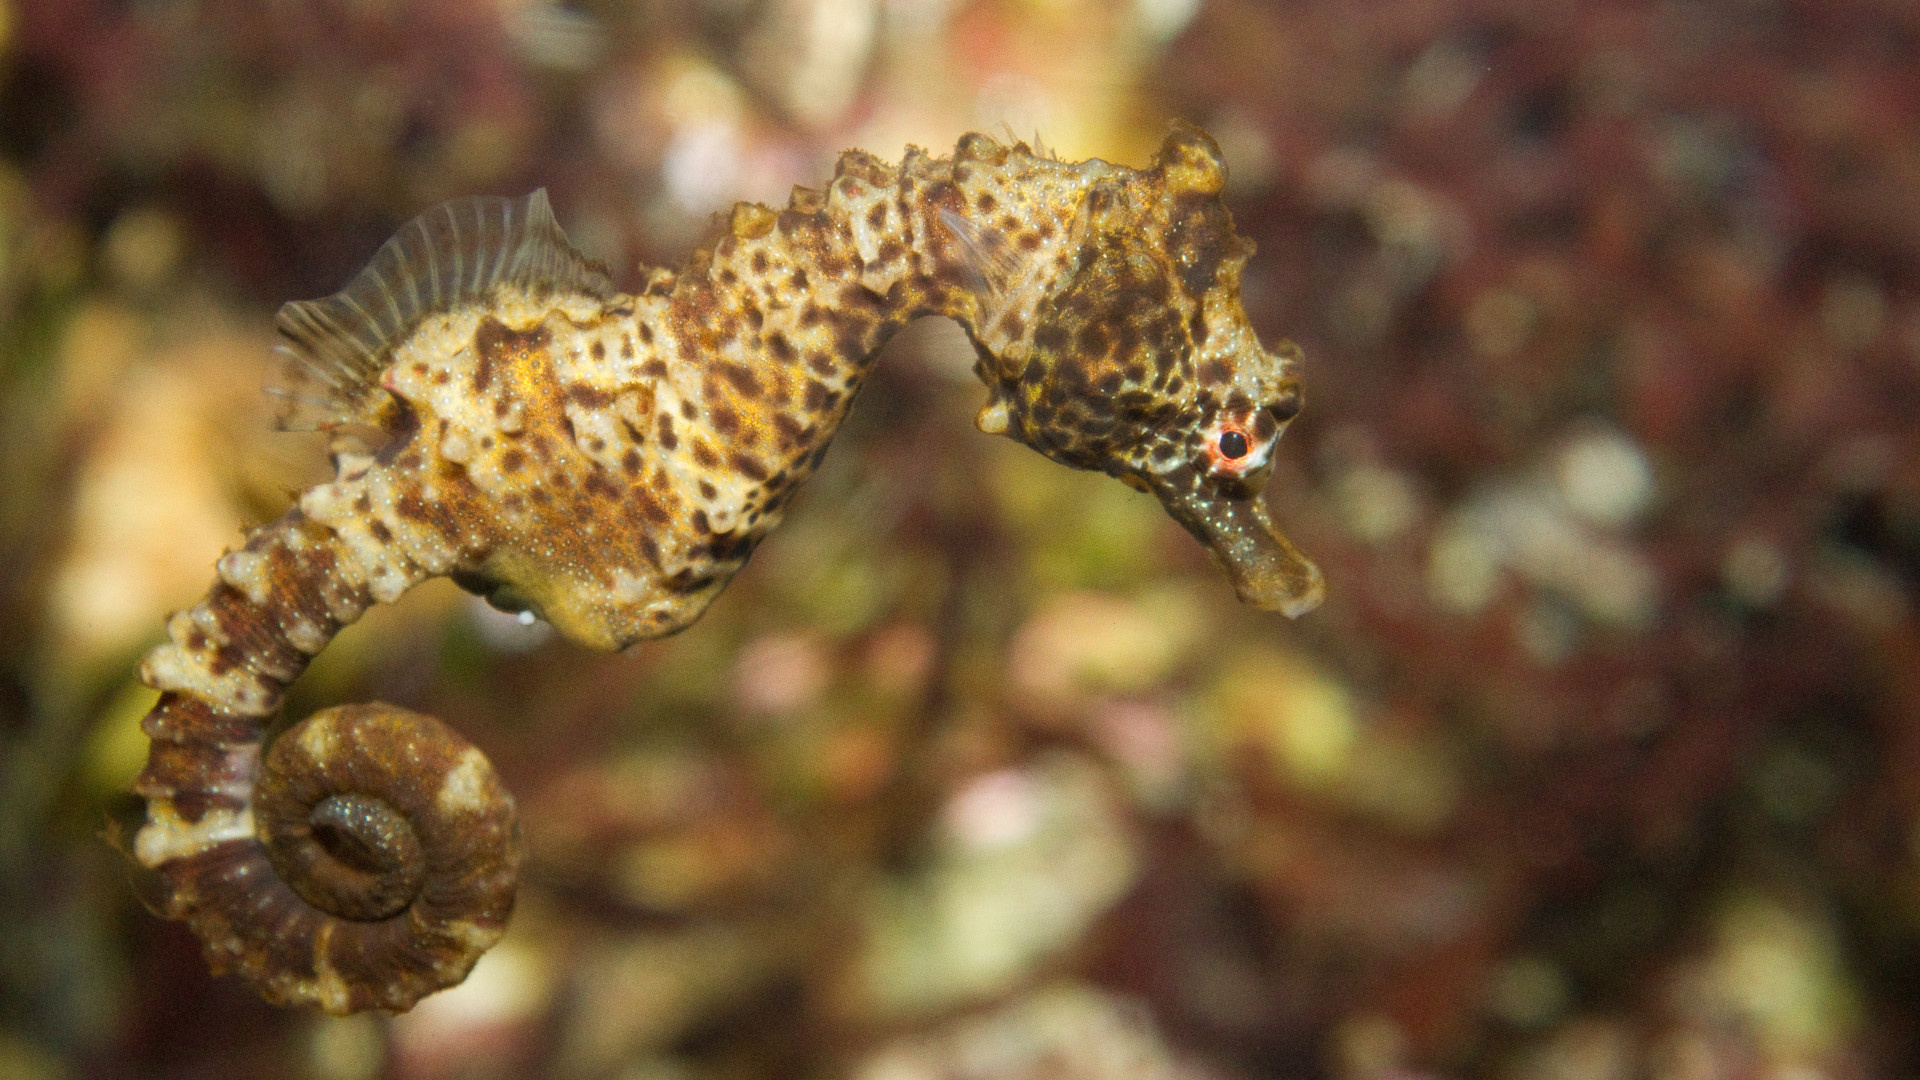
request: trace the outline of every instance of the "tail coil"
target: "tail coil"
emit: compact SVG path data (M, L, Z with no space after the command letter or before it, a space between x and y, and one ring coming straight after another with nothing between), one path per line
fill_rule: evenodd
M173 618L168 641L148 656L141 677L163 695L142 726L154 742L136 790L148 800L148 822L135 839L135 857L166 882L163 915L190 923L216 972L237 971L275 1004L314 1004L336 1015L372 1008L403 1011L427 994L459 982L504 930L521 864L513 803L482 753L436 719L380 703L324 709L282 732L262 754L268 722L278 710L284 689L343 625L356 619L373 598L336 554L335 535L294 511L221 561L221 580L198 606Z
M141 678L164 695L143 725L154 746L135 790L148 799L148 822L135 839L135 857L168 885L163 914L190 923L216 972L237 971L275 1004L314 1004L332 1013L408 1009L423 996L459 982L505 929L521 860L512 801L483 755L438 720L380 703L323 710L280 734L261 760L266 733L287 687L338 632L376 601L391 601L420 580L446 573L479 542L425 530L418 544L395 535L411 531L373 511L396 497L360 484L374 462L340 457L340 479L302 497L322 522L298 507L219 560L220 580L199 606L173 617L166 642L146 658ZM508 293L602 296L613 289L602 270L568 245L542 190L523 199L465 198L434 208L406 225L338 295L284 305L277 320L286 361L280 427L385 431L396 457L406 437L385 382L396 347L425 320Z

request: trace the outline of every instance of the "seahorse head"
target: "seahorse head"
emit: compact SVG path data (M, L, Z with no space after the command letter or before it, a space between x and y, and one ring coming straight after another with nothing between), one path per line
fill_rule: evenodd
M1097 179L1087 188L1051 291L1036 305L1030 334L1003 355L983 358L981 371L993 394L979 421L983 430L1006 433L1063 464L1106 472L1157 496L1172 516L1209 548L1229 573L1242 600L1295 617L1317 606L1325 592L1320 573L1272 524L1261 495L1273 466L1276 441L1302 406L1298 349L1289 341L1266 349L1249 324L1240 297L1240 278L1254 245L1237 235L1221 196L1226 172L1212 138L1184 124L1170 133L1149 170Z

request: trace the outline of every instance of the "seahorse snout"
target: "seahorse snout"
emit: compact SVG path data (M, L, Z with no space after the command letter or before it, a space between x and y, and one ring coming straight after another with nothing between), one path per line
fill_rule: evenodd
M1206 490L1176 491L1156 484L1155 492L1172 516L1207 547L1231 579L1241 601L1296 618L1313 610L1324 600L1325 586L1321 571L1273 524L1263 499L1257 492L1236 497Z

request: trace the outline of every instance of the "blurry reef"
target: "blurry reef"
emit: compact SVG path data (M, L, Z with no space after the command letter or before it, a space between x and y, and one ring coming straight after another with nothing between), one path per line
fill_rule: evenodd
M497 0L0 0L0 1075L25 1079L161 1077L1062 1080L1849 1078L1920 1074L1920 8L1893 0L1669 2L1354 0ZM186 929L151 917L113 844L144 749L135 659L210 581L214 557L325 470L316 439L269 432L263 395L274 307L337 289L401 221L441 198L548 187L569 234L631 287L642 264L676 264L734 199L782 202L852 145L889 157L979 128L1139 165L1176 115L1201 123L1225 148L1238 228L1259 243L1245 297L1260 332L1303 345L1307 399L1270 490L1277 518L1328 573L1327 606L1296 624L1248 609L1151 499L974 431L970 348L952 325L923 322L892 348L792 519L694 630L614 657L586 654L438 583L352 627L295 689L293 711L375 697L442 716L486 749L519 797L531 855L514 926L466 984L402 1016L338 1020L272 1009L205 971Z

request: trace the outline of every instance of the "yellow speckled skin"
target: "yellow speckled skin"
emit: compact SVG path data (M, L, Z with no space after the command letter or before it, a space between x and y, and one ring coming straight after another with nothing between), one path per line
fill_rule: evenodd
M1259 497L1279 434L1301 405L1293 347L1262 348L1239 304L1239 274L1250 252L1218 198L1225 177L1211 139L1183 126L1144 172L1096 161L1068 164L969 134L946 159L911 150L897 168L858 150L845 154L825 191L797 190L785 210L739 205L723 235L678 273L654 271L639 295L521 279L476 301L429 304L340 387L337 421L378 431L373 450L341 439L335 476L219 562L220 580L201 606L177 616L142 676L165 694L145 724L155 747L138 787L150 805L134 854L169 882L168 915L192 922L216 968L240 970L270 999L343 1011L400 1008L460 978L505 925L518 858L511 803L480 756L439 725L386 706L351 706L310 717L281 777L260 755L263 731L285 688L343 624L428 577L448 574L503 606L533 608L575 642L610 650L688 626L722 590L818 463L881 346L896 329L925 314L957 319L975 342L989 399L977 422L1071 466L1104 470L1152 493L1219 557L1245 600L1297 614L1319 602L1320 576L1271 525ZM312 345L335 330L314 304L289 306L289 337Z

